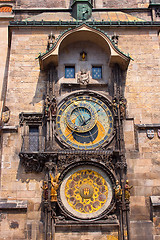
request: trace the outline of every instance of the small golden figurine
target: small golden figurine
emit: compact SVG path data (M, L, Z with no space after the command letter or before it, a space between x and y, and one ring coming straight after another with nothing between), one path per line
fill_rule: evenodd
M58 181L60 174L58 173L59 174L56 173L55 179L50 173L51 183L51 202L56 202L57 200L57 190L59 186ZM57 173L57 170L56 171Z
M114 98L112 102L113 110L115 115L117 115L117 110L118 106L116 98Z
M134 186L130 186L129 183L129 182L130 181L126 180L125 189L125 200L129 201L130 199L130 189Z
M43 190L43 198L44 200L48 200L48 186L47 181L43 181L43 187L41 187Z
M115 191L115 196L117 200L121 200L122 196L122 190L120 184L119 186L119 182L120 181L116 180L116 185L114 189Z

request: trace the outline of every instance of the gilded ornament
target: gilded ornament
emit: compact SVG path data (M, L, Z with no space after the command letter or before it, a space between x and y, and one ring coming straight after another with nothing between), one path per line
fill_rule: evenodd
M58 183L60 174L59 173L54 177L53 178L52 174L50 174L51 182L51 202L57 202L57 190L59 186L59 184Z
M69 205L75 210L78 212L87 214L88 213L92 213L97 211L103 207L107 200L108 196L108 187L105 179L98 173L92 170L80 170L71 175L66 184L65 189L65 196Z
M121 200L122 196L122 190L118 180L116 180L116 185L114 189L115 191L115 197L117 200Z
M125 189L125 200L129 201L130 199L130 191L133 186L131 186L130 187L129 182L130 181L126 180Z

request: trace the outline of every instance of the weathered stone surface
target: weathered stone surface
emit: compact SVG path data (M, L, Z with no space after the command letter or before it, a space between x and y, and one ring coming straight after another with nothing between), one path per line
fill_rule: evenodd
M150 221L131 221L131 239L137 240L138 238L138 240L143 239L152 240L153 238L152 232L153 230L153 223Z

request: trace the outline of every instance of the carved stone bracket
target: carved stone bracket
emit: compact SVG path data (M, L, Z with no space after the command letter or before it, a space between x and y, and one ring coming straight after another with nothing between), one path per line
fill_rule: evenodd
M54 168L55 170L56 166L56 163L54 162L46 162L45 164L45 168L50 171L54 170L52 169Z
M63 154L59 154L58 157L57 168L58 166L59 171L63 171L67 166L76 162L82 161L81 162L91 161L96 162L102 164L110 169L112 164L111 163L113 155L113 152L111 151L75 151L64 151L64 153Z
M67 150L69 151L61 151L52 153L48 152L38 153L27 153L21 152L19 155L21 162L21 163L24 167L26 172L34 172L38 173L44 171L42 170L47 169L50 171L54 170L57 165L57 169L60 173L61 172L70 165L75 163L88 161L97 163L102 165L106 167L111 170L115 169L114 168L114 161L115 156L113 155L118 154L111 151L81 151L71 151ZM121 162L118 164L122 164Z
M44 160L43 155L39 154L29 153L20 153L19 155L21 162L22 165L24 166L26 174L27 173L34 172L38 173L43 171L45 161L44 163Z
M117 170L118 169L123 169L121 170L126 169L127 169L127 163L123 162L117 162L116 165Z

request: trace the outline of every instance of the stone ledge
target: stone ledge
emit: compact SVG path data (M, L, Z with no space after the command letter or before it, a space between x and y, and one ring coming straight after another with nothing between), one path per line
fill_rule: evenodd
M140 129L153 128L160 128L160 124L139 124L135 125L135 126Z
M109 220L107 224L105 220L104 222L99 223L99 224L95 222L96 223L89 223L89 222L85 224L79 222L78 224L66 223L57 224L55 225L56 229L56 232L65 232L70 231L75 232L79 232L81 231L86 232L90 231L94 232L95 231L99 231L104 232L110 230L114 231L118 231L119 229L119 225L118 221L113 221L113 223L109 222Z
M4 132L17 132L18 130L18 126L4 126L0 129Z
M28 201L14 200L0 200L0 210L8 210L6 209L10 210L14 210L16 209L19 210L17 209L22 210L27 210Z

